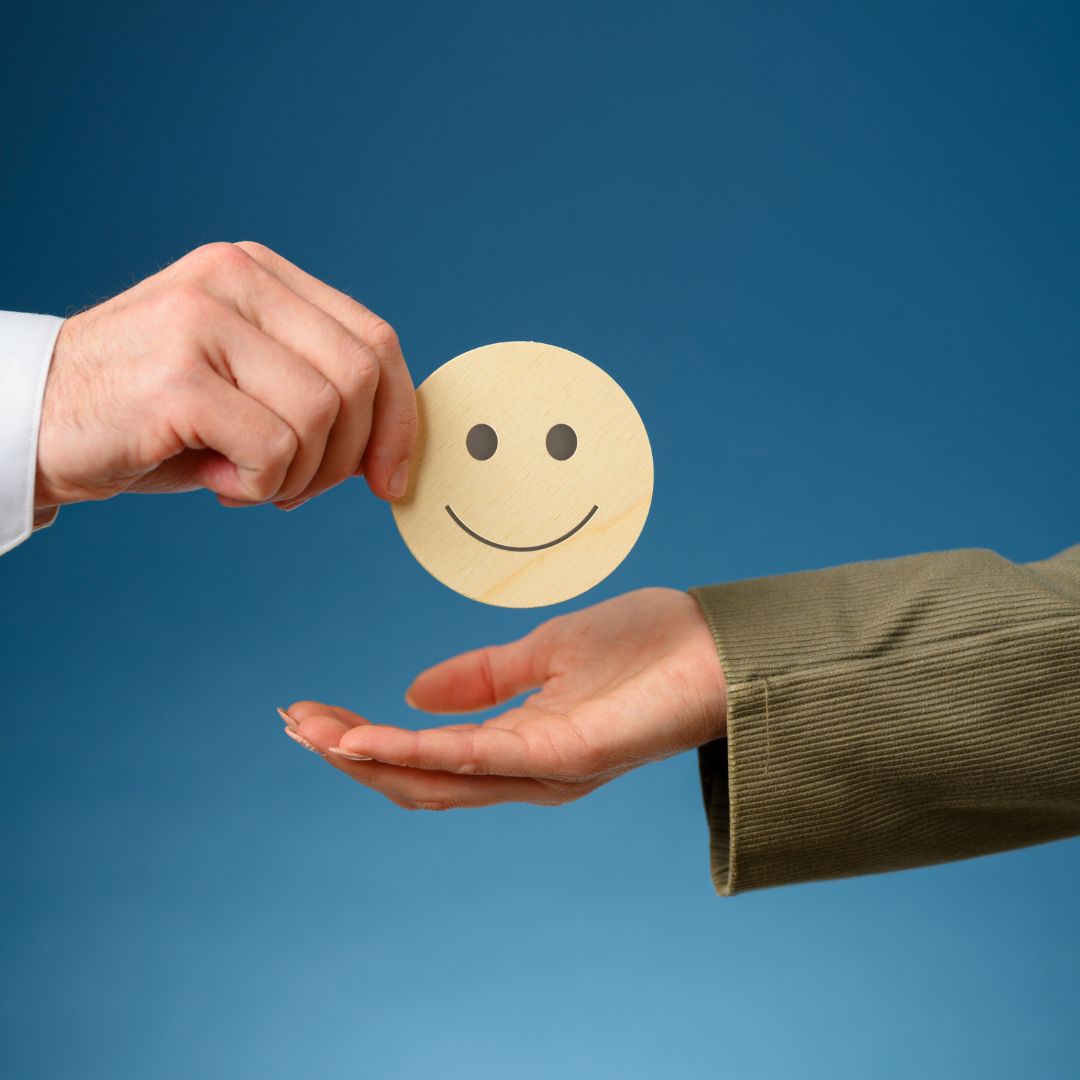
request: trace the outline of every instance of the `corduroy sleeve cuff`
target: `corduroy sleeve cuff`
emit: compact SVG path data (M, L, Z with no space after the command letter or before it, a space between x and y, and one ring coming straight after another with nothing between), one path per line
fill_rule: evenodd
M699 758L710 837L713 880L720 895L777 885L925 865L1080 834L1080 547L1044 563L1018 566L986 551L951 552L691 589L713 633L726 678L729 707L726 739L702 747Z

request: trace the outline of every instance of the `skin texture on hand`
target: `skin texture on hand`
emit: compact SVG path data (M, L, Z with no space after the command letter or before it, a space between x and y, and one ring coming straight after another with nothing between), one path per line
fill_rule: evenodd
M577 799L631 769L702 745L725 735L727 704L724 676L708 626L693 598L676 590L655 588L637 591L546 622L518 642L471 651L441 663L418 676L405 697L415 708L432 713L462 713L488 708L535 690L523 703L482 724L456 724L416 731L373 724L349 710L310 701L297 702L285 714L287 735L323 755L334 767L406 808L439 810L511 802L557 805Z
M65 321L58 337L43 400L35 495L36 509L110 497L121 492L174 492L206 487L225 505L240 506L272 501L288 509L361 472L377 496L392 499L404 493L418 420L412 384L394 329L367 308L301 270L260 244L210 243L116 297Z

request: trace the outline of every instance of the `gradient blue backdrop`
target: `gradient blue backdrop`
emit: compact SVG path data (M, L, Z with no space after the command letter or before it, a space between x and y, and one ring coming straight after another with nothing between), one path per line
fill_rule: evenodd
M1044 557L1078 540L1080 200L1080 21L1076 4L570 4L305 4L286 15L265 4L21 5L4 12L0 43L0 307L63 313L114 293L205 240L255 238L360 297L398 326L417 380L454 354L489 341L538 338L570 347L606 366L634 398L651 432L658 469L653 513L637 549L608 581L567 608L650 583L680 586L960 546L985 545L1019 561ZM484 608L446 591L410 560L385 507L355 482L296 513L222 510L205 494L77 507L0 563L0 651L4 688L0 1073L14 1079L515 1077L1065 1076L1078 1068L1080 845L1075 841L937 869L716 899L711 891L694 756L645 769L562 811L517 807L442 815L408 814L351 784L282 737L273 706L307 695L351 705L382 721L417 723L400 698L413 673L458 649L517 636L546 614Z

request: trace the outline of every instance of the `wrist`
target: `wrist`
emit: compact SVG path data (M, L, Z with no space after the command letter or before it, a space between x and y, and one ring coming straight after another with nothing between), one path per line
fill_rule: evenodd
M78 368L77 339L82 316L75 316L65 321L58 333L42 396L38 435L33 504L35 528L39 517L51 520L59 506L82 501L85 495L78 487L65 481L63 463L75 459L86 459L89 455L85 442L84 429L88 419L88 403L72 391L71 371Z
M59 485L52 482L41 468L40 454L36 474L33 505L35 527L38 527L38 517L53 517L60 506L82 501L77 496L65 496Z
M693 600L693 612L694 632L688 645L689 651L688 660L695 690L702 706L704 725L701 745L726 737L727 731L728 702L727 683L725 673L711 628L698 604Z
M41 435L39 437L39 454L35 479L33 506L35 526L36 528L39 517L55 516L57 509L61 506L81 501L76 495L64 492L62 484L56 484L42 468L41 462L40 441L45 435L45 423L43 419Z
M700 683L709 721L705 743L726 737L727 731L728 701L726 680L722 665L710 635L709 650L704 651L699 661L700 667Z

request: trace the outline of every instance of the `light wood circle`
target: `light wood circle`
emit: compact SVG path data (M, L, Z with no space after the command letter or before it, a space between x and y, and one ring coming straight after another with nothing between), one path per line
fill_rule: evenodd
M635 544L647 517L653 490L653 463L647 432L632 402L618 384L598 366L568 350L536 342L504 342L477 348L452 359L430 375L416 391L421 429L406 496L392 506L396 524L409 550L429 573L452 589L477 601L505 607L538 607L573 598L600 582L620 564Z

